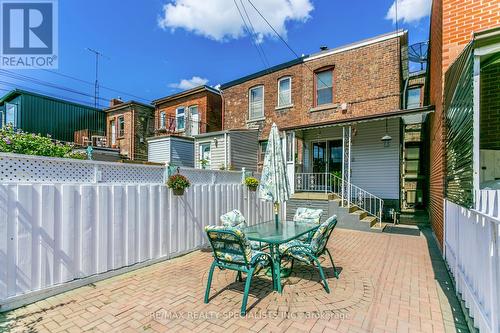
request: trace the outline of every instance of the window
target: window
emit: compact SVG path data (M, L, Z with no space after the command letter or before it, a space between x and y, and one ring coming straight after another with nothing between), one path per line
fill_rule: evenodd
M183 107L181 107L176 109L176 127L177 131L183 131L185 128L185 108Z
M111 120L110 124L111 134L111 142L112 146L116 145L116 131L115 120Z
M125 117L121 116L119 117L118 118L118 135L119 137L123 137L124 136L125 126L124 118Z
M199 147L200 164L202 169L206 169L206 168L210 169L211 151L211 146L210 142L206 143L201 143Z
M407 95L407 109L417 108L421 106L421 88L420 86L418 87L413 87L409 88Z
M160 115L160 126L159 124L160 129L162 129L166 128L166 114L165 112L161 112Z
M11 125L14 127L17 127L17 104L5 103L6 107L5 122L6 125L10 124Z
M252 88L249 91L249 120L258 119L264 117L264 88L263 86L260 86Z
M264 160L267 147L268 141L260 141L259 144L259 151L258 162L263 164Z
M198 135L200 132L200 119L197 105L195 105L189 107L189 115L190 119L189 123L190 127L190 135Z
M278 80L278 107L280 107L287 106L292 104L291 97L291 77L285 77Z
M333 103L333 72L334 71L330 70L319 72L315 74L316 97L315 102L316 100L316 106L318 106L326 104Z

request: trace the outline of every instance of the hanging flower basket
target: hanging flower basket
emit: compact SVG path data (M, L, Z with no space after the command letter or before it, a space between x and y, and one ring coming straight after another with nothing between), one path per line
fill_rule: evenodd
M174 195L181 196L184 194L185 189L189 187L191 185L189 181L186 177L182 175L177 173L169 177L167 183L167 187L171 189L172 189Z
M249 190L250 191L256 191L259 184L259 182L256 178L252 177L246 177L245 180L245 184Z

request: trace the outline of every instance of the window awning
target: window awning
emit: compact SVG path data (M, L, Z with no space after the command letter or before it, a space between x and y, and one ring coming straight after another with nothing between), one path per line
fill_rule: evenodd
M341 126L360 123L374 121L396 118L404 118L406 122L410 121L411 123L415 123L416 119L420 116L423 121L426 115L430 113L434 112L434 105L422 107L421 108L398 110L385 113L372 115L355 117L343 119L338 119L319 123L299 125L283 127L280 129L284 131L307 129L320 128L335 126Z

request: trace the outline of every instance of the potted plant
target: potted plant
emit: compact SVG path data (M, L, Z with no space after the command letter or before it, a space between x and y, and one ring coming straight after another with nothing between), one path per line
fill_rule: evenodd
M257 188L259 184L259 182L256 178L252 177L246 177L245 180L245 184L251 192L252 191L256 191Z
M206 159L201 159L200 162L202 169L206 169L207 165L208 167L209 161Z
M180 174L174 174L168 178L167 185L167 187L173 190L173 194L179 196L184 194L185 189L189 187L191 185L188 179L184 176Z

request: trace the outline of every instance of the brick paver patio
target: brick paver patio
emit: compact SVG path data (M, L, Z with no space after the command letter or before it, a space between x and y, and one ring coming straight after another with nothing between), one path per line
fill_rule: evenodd
M242 297L243 283L235 282L235 272L215 270L210 304L203 304L203 295L212 255L206 251L199 251L71 291L4 314L0 318L0 331L61 332L93 331L98 332L233 332L237 331L276 332L467 332L467 327L441 258L429 230L424 228L421 233L414 229L393 229L394 233L379 234L339 229L335 230L328 245L341 272L339 280L335 279L329 261L323 260L332 293L327 294L321 286L318 272L311 267L297 264L291 277L284 280L284 290L282 296L272 291L271 281L261 272L253 281L248 304L249 310L246 318L240 317L239 312Z

